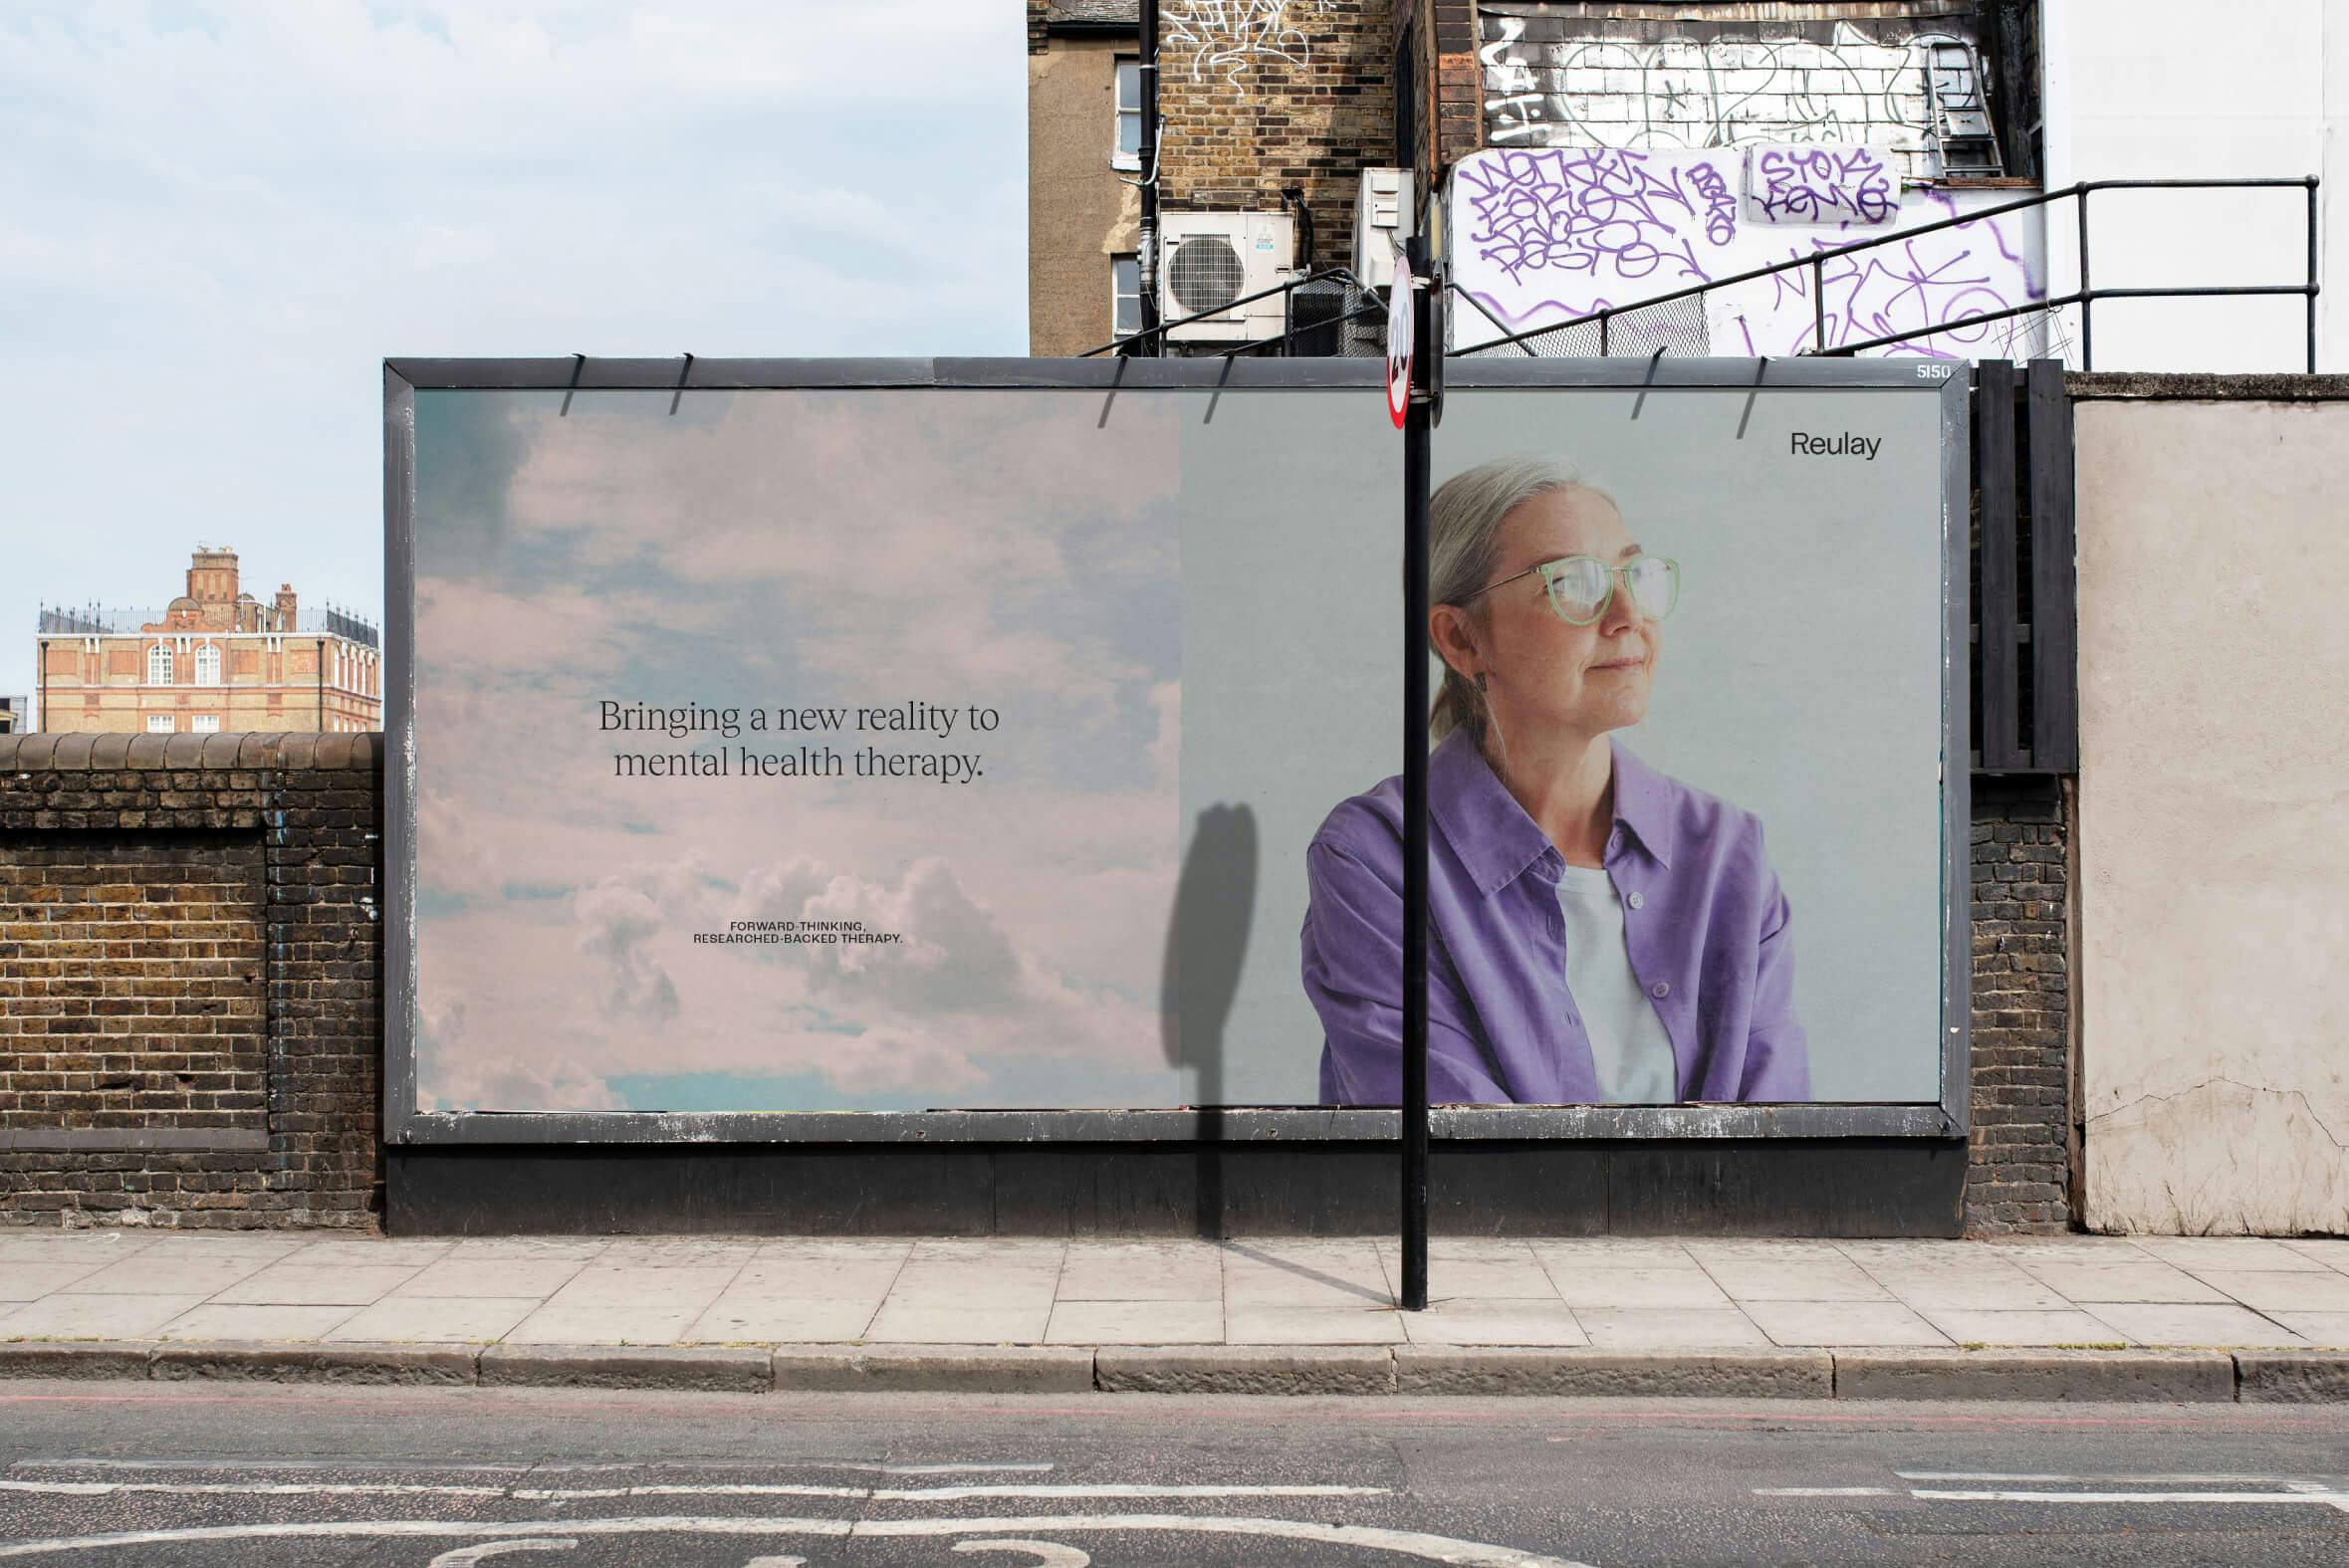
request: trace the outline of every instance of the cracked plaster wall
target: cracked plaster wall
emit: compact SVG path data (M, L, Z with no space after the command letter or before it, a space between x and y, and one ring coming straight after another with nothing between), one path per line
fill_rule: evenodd
M2349 449L2349 402L2080 402L2077 412L2080 744L2078 928L2085 1222L2090 1230L2198 1233L2349 1233L2349 555L2336 484Z

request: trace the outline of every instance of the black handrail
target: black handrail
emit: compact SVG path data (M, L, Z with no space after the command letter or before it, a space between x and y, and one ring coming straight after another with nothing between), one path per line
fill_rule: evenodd
M1799 269L1810 269L1814 304L1814 355L1840 355L2078 303L2082 308L2082 369L2092 368L2092 304L2099 298L2162 298L2228 295L2300 294L2306 298L2306 366L2314 374L2318 285L2318 176L2268 178L2100 179L2087 181L1813 253L1574 318L1527 329L1453 351L1462 355L1525 342L1531 337L1593 323L1599 326L1603 354L1612 318ZM2069 199L2078 200L2081 289L2075 293L1857 343L1824 345L1823 262L1931 233ZM2098 189L2242 189L2303 187L2307 194L2307 276L2301 285L2103 290L2089 288L2087 196Z

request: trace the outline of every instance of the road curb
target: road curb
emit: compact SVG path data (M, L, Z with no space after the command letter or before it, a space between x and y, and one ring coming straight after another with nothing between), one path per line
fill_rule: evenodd
M1377 1395L1395 1392L1395 1353L1384 1345L1364 1347L1207 1346L1102 1346L1093 1352L1094 1384L1100 1391L1179 1394Z
M746 1347L612 1347L542 1345L519 1346L493 1345L480 1351L478 1381L482 1386L587 1387L732 1392L765 1392L773 1386L772 1358L768 1350Z
M1405 1346L1396 1348L1396 1393L1464 1396L1700 1397L1826 1399L1834 1396L1834 1363L1827 1351L1727 1349L1711 1351L1646 1353L1604 1348L1508 1348Z
M156 1381L221 1380L289 1382L324 1382L382 1385L470 1385L477 1381L478 1350L473 1346L353 1342L316 1343L188 1341L156 1343L149 1354L147 1376Z
M2233 1354L2238 1398L2244 1402L2273 1403L2349 1403L2349 1351L2238 1351Z
M1891 1349L1835 1351L1835 1398L1922 1401L2018 1400L2053 1402L2227 1402L2236 1398L2234 1362L2226 1351L2151 1350L2117 1351L2045 1349Z
M1093 1352L1079 1347L1024 1346L883 1346L786 1345L772 1352L772 1387L790 1391L858 1391L959 1392L1001 1394L1088 1392L1094 1387Z
M2349 1404L2349 1350L1772 1349L1744 1347L1646 1352L1595 1347L1304 1346L1110 1346L935 1345L630 1346L246 1342L0 1341L0 1379L303 1382L391 1385L615 1388L731 1392L899 1392L1013 1395L1098 1392L1171 1394L1881 1400L1907 1402L1985 1401Z
M0 1378L127 1378L143 1380L149 1376L149 1359L153 1346L145 1342L0 1341Z

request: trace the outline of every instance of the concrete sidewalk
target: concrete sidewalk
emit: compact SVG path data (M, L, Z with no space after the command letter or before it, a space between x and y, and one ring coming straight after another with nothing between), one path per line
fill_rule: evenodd
M32 1351L70 1341L155 1376L220 1357L223 1346L274 1347L280 1368L361 1364L332 1347L435 1346L457 1382L537 1368L527 1381L615 1381L613 1347L776 1387L844 1366L907 1368L949 1346L1067 1384L1081 1351L1086 1386L1106 1386L1100 1369L1141 1365L1119 1347L1151 1347L1157 1365L1279 1385L1282 1367L1310 1363L1394 1388L1401 1368L1452 1367L1455 1384L1541 1385L1545 1366L1780 1367L1842 1383L1880 1351L1985 1369L2001 1349L2010 1365L2213 1366L2271 1351L2318 1368L2327 1386L2349 1382L2349 1356L2292 1354L2349 1347L2349 1240L2060 1237L1987 1241L1662 1240L1438 1240L1432 1247L1430 1312L1396 1311L1396 1246L1391 1239L1159 1240L629 1238L389 1239L329 1234L0 1231L0 1361L22 1372L69 1364ZM2171 1346L2220 1353L2180 1359ZM1444 1358L1445 1346L1488 1353Z

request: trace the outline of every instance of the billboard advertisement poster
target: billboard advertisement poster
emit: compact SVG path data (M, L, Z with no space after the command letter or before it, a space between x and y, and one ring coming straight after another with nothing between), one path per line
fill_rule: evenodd
M1214 1105L1328 1113L1394 1104L1400 1055L1401 462L1372 361L1114 367L1036 361L703 363L681 391L649 369L572 386L570 361L413 362L392 365L393 1091L403 1135L426 1139L490 1112L519 1136L555 1121L740 1118L893 1128L938 1112L1145 1112ZM1901 363L1777 365L1758 389L1755 362L1462 361L1435 444L1431 544L1431 1091L1450 1106L1595 1108L1647 1118L1570 1125L1661 1133L1700 1113L1901 1109L1945 1132L1963 1027L1964 767L1964 632L1963 391Z

